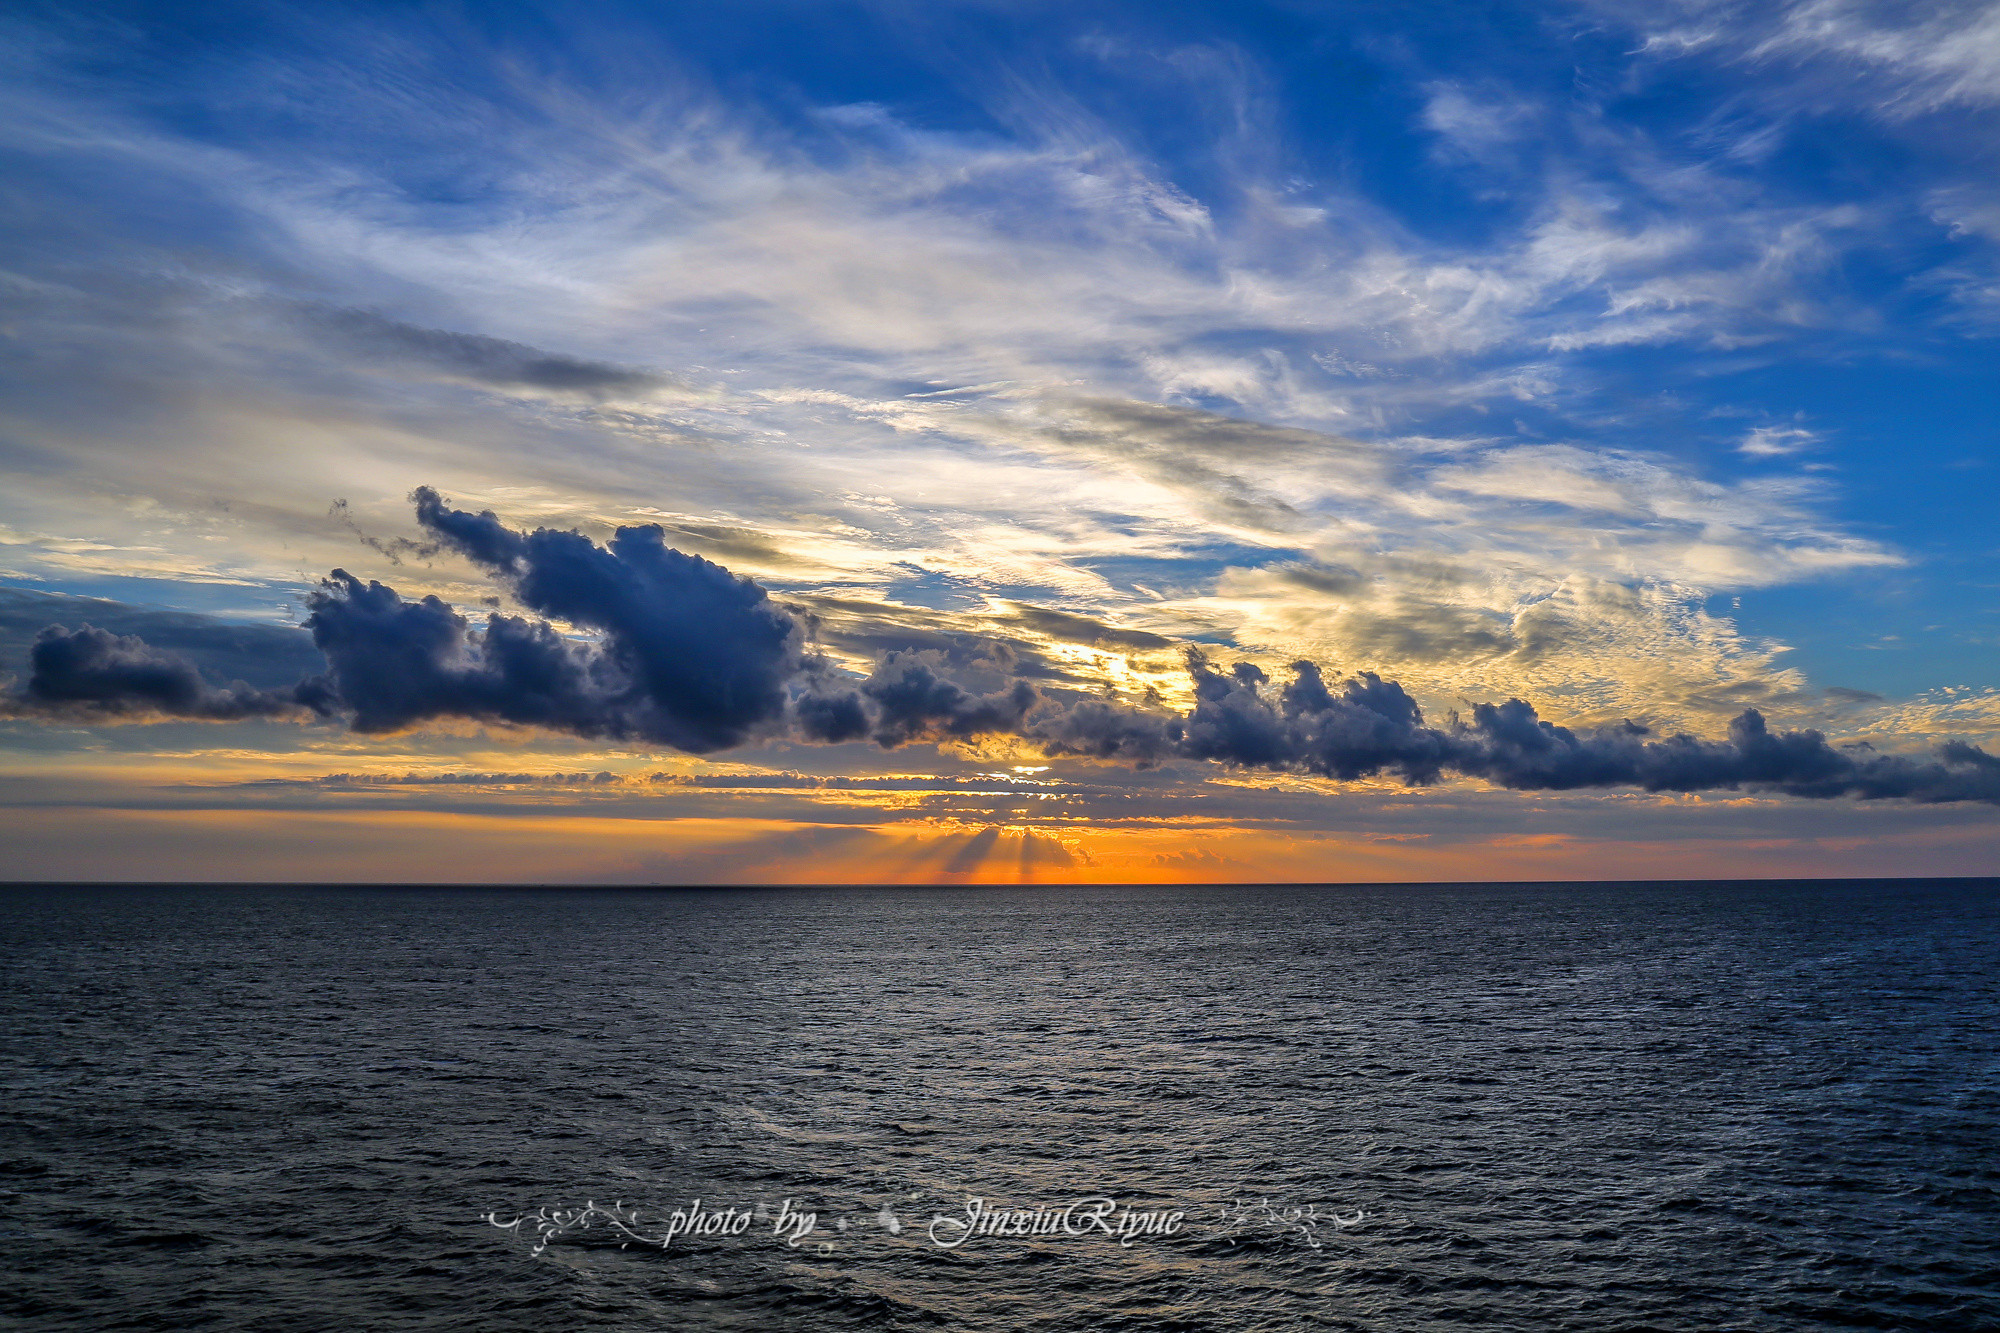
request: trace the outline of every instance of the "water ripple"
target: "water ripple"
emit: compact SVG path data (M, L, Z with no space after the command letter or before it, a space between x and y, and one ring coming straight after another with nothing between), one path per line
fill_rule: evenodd
M13 1267L0 1310L34 1329L878 1329L1215 1330L2000 1328L1990 1273L2000 1239L2000 899L1993 882L1812 885L604 892L145 887L1 890L0 1223ZM941 1249L926 1236L933 1217L965 1218L968 1199L1027 1216L1098 1196L1185 1222L1130 1239L1023 1228ZM666 1218L693 1203L759 1210L743 1233L660 1235ZM816 1218L796 1247L771 1231L788 1204Z

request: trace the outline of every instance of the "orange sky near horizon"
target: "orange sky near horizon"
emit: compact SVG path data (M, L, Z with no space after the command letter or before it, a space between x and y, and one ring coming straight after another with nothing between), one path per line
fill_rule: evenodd
M912 819L865 826L737 819L613 818L576 814L210 809L112 809L76 806L9 812L0 826L8 880L578 884L898 884L1345 883L1856 877L1982 874L2000 851L2000 831L1975 826L1801 837L1656 841L1540 834L1451 842L1423 834L1387 838L1197 825L1047 828Z

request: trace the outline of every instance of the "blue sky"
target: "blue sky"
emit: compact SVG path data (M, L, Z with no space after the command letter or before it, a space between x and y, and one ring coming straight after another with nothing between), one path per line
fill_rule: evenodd
M1809 799L1775 790L1507 792L1469 769L1420 789L1174 754L1147 767L1048 752L1025 730L814 746L775 731L721 754L448 710L390 734L353 731L355 699L316 717L217 721L34 705L29 648L42 622L116 628L264 690L304 659L309 593L335 567L483 616L547 612L414 522L410 493L601 541L635 523L758 584L802 626L830 681L876 680L892 653L915 653L977 695L1004 677L1182 716L1195 706L1185 647L1282 676L1294 659L1399 681L1433 722L1511 696L1567 726L1721 737L1740 710L1897 756L2000 739L1995 333L2000 331L2000 8L1799 4L1171 5L26 6L6 18L0 231L6 394L0 417L0 664L26 700L5 728L13 819L49 828L31 872L135 874L171 843L193 877L270 873L282 829L402 821L435 875L471 824L547 848L547 878L795 878L836 842L856 878L982 875L962 849L1012 838L1007 875L1173 876L1190 828L1213 830L1216 878L1386 878L1643 872L1806 873L1854 865L1856 827L1887 868L1972 874L1996 864L1990 804ZM922 800L715 784L687 811L685 779L930 780ZM611 772L622 806L597 789L431 779ZM347 850L302 877L393 874ZM592 819L611 819L632 849L593 860ZM791 862L762 852L779 833L819 849Z

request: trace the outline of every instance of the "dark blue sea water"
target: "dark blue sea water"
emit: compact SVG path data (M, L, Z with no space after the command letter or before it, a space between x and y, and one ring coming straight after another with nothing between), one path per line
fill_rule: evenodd
M2000 1329L2000 881L1421 887L655 891L187 887L1 889L0 1313L31 1329L1713 1330ZM1024 1213L1097 1198L1052 1235L958 1235L970 1200ZM1090 1220L1096 1208L1182 1220L1124 1245ZM744 1230L657 1242L696 1201ZM795 1248L773 1229L787 1202L816 1221Z

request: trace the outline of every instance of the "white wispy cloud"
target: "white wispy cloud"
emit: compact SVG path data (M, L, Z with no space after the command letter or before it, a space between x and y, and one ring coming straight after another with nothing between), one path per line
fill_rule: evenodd
M1988 0L1952 0L1914 5L1865 0L1795 0L1791 3L1759 4L1725 0L1682 0L1678 3L1636 6L1613 0L1591 7L1632 26L1640 35L1640 53L1670 59L1693 57L1724 60L1765 73L1777 68L1785 76L1759 87L1765 98L1821 107L1844 104L1893 119L1908 119L1954 107L1980 108L2000 102L2000 9Z
M1755 457L1780 457L1798 453L1815 445L1820 439L1819 435L1802 427L1773 425L1753 428L1738 444L1738 452Z
M1842 60L1882 79L1874 87L1877 108L1894 115L1916 115L1953 104L1989 105L2000 102L2000 6L1981 1L1913 6L1859 3L1855 0L1807 0L1782 9L1773 30L1749 49L1751 59L1781 55Z

